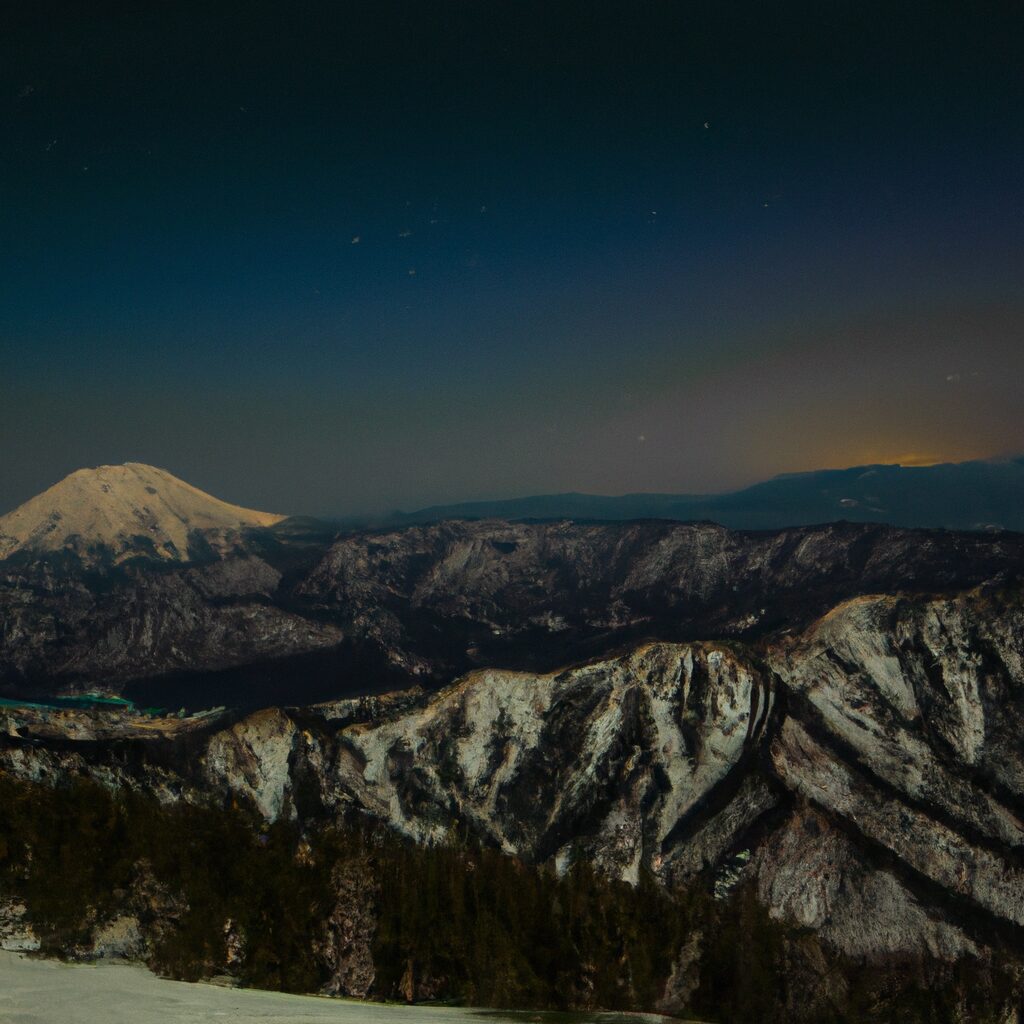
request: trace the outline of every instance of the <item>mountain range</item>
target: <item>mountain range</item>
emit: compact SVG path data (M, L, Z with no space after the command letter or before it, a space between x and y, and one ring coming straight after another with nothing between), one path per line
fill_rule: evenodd
M734 492L706 495L640 493L615 496L570 493L434 506L411 513L397 513L387 521L393 525L458 518L621 520L634 519L709 520L734 529L772 529L837 521L883 523L895 526L968 530L991 529L1024 530L1024 457L1001 460L981 460L925 466L873 465L783 475Z
M422 514L423 521L335 531L323 523L231 507L149 466L83 470L0 521L0 820L0 942L78 957L129 956L181 977L217 976L370 998L532 1000L569 1008L628 1006L730 1021L1014 1020L1024 992L1024 765L1024 534L1001 528L951 530L843 520L754 530L664 516L589 516ZM985 528L1012 522L986 494L1012 495L1020 460L912 470L889 466L772 480L748 511L856 502L924 509L977 478L959 513ZM220 858L223 872L200 887L180 857ZM149 847L125 823L131 818L166 838ZM86 693L98 706L70 707L60 699ZM557 933L558 951L533 954Z
M8 554L0 564L0 686L8 695L52 695L98 688L160 706L199 708L220 704L253 707L420 685L433 688L473 668L489 666L545 671L647 639L675 641L729 637L747 641L805 626L840 601L868 593L952 591L1018 572L1024 563L1024 536L1009 532L912 531L874 524L837 523L757 532L734 531L708 522L452 520L334 534L315 522L255 512L225 504L159 470L134 464L80 471L0 520Z
M874 465L784 475L738 491L711 495L641 493L616 496L569 493L435 506L381 517L316 518L259 512L224 502L158 468L136 463L79 470L0 518L0 562L19 556L65 555L87 564L145 557L177 562L202 560L206 545L220 552L238 543L244 531L286 523L283 535L327 538L331 533L407 526L459 519L618 521L653 519L712 522L737 530L764 530L841 521L956 530L1024 530L1024 457L922 466Z
M86 959L129 956L185 978L218 975L282 984L266 969L284 959L293 976L331 993L412 1000L459 997L465 972L485 999L537 1000L537 981L506 966L498 976L478 964L486 940L527 956L512 933L474 916L474 901L498 899L498 909L525 927L544 878L564 878L558 901L577 900L575 913L612 913L608 899L649 906L663 890L675 909L660 908L653 981L640 982L623 925L611 916L596 922L575 943L610 929L610 987L594 983L598 962L571 941L554 958L541 947L539 964L558 967L561 995L549 995L556 1006L626 1006L738 1022L1012 1020L1024 976L1024 600L1019 585L995 582L944 597L881 595L845 600L801 631L740 645L732 641L645 642L553 672L478 669L433 694L421 690L331 700L301 708L158 717L133 711L0 707L0 838L9 852L30 835L34 856L0 882L0 941ZM202 848L225 806L250 825L233 820L220 828L233 845L216 855L265 865L274 873L252 893L224 867L216 899L180 873L180 857ZM410 851L396 876L381 838L348 840L340 860L335 829L356 837L373 823L401 839ZM599 895L589 912L577 901L586 870L637 891L635 897ZM163 854L125 861L125 849L149 849L145 835L117 830L127 814L162 830ZM84 829L89 857L64 883L60 846L49 852L70 823L77 850ZM263 923L271 907L311 916L281 947L283 925ZM484 892L496 858L508 858L514 887ZM319 863L336 864L310 893L310 873ZM670 929L662 914L684 925L683 938ZM204 915L190 912L190 900L203 899ZM427 931L409 931L426 914Z

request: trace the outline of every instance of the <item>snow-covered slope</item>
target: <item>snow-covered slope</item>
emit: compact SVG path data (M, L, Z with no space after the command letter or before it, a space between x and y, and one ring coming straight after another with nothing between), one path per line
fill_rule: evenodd
M88 561L104 556L116 562L140 553L163 560L182 561L188 558L190 545L199 539L217 549L243 528L271 526L285 517L252 510L224 502L188 484L164 470L138 463L78 470L0 519L0 560L20 552L37 553L71 552Z
M837 1020L817 1011L826 1003L852 999L831 967L805 944L811 934L830 953L899 979L965 967L973 985L982 964L1009 965L1019 1001L1024 897L1024 598L1018 586L991 584L950 597L863 596L843 602L800 633L777 636L761 644L649 642L549 674L491 668L472 672L444 689L293 708L163 719L128 711L0 707L0 775L51 786L86 777L112 789L148 793L164 802L248 806L268 821L292 819L306 829L354 815L386 824L425 846L466 833L490 847L560 871L579 861L632 884L652 879L675 891L703 885L721 902L746 893L787 929L786 963L802 963L813 995L788 1020ZM697 933L680 961L682 970L715 953L714 938Z

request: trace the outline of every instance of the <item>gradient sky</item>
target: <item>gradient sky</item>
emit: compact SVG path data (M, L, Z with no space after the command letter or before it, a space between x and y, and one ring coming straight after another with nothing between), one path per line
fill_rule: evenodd
M158 465L224 498L273 511L342 514L553 491L705 491L732 488L779 472L878 461L962 459L1024 450L1024 35L1019 4L651 2L341 2L328 3L4 5L0 27L0 512L81 466L137 460Z

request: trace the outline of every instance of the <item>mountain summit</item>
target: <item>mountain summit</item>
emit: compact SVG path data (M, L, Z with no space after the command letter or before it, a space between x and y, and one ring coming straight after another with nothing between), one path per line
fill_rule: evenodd
M169 561L185 561L195 546L220 548L230 543L233 535L246 528L271 526L286 517L248 509L219 500L165 471L139 462L78 470L0 519L0 560L18 553L72 553L87 563L105 558L118 562L138 554Z

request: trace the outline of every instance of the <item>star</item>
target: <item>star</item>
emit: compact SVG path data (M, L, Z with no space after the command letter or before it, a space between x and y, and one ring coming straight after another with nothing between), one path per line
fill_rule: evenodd
M704 129L709 129L710 127L710 123L706 120L703 124Z
M359 244L361 240L361 235L354 235L351 240L351 244L354 245Z

